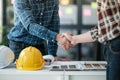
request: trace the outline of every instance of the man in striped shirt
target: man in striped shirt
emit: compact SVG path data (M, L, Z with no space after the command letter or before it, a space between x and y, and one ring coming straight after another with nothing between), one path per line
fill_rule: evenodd
M120 80L120 0L97 0L98 7L97 10L98 14L97 12L98 18L98 25L90 30L90 31L87 32L79 35L71 36L72 35L68 33L62 34L67 37L67 39L71 41L71 44L75 45L79 43L83 43L90 42L98 41L103 44L106 46L104 47L106 47L104 52L107 52L105 53L106 55L106 59L108 64L107 67L107 75L106 80Z

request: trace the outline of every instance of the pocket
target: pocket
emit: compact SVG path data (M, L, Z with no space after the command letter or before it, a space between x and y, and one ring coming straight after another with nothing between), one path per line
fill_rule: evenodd
M109 47L111 52L115 54L120 54L120 37L114 40L110 41L110 43Z
M106 54L107 50L107 46L103 46L103 56L106 61L107 61L107 52Z

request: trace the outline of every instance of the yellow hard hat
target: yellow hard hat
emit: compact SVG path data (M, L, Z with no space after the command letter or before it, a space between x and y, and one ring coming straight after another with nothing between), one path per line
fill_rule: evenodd
M16 61L16 65L17 69L24 70L38 70L43 68L45 63L45 62L41 53L40 50L37 49L37 48L30 46L22 50L17 60Z

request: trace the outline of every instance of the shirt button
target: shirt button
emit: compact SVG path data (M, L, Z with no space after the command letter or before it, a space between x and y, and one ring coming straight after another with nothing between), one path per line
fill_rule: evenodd
M40 22L39 24L41 25L43 23Z
M43 13L40 14L43 15Z

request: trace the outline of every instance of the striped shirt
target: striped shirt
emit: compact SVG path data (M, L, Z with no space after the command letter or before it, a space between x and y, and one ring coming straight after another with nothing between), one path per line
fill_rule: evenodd
M111 40L119 36L120 36L120 1L118 0L97 0L98 7L97 10L98 14L97 12L98 20L98 25L95 27L91 29L91 33L92 37L94 40L98 40L99 42L103 43L107 41Z
M47 45L48 50L48 54L53 54L51 55L56 56L57 47L56 36L59 32L60 27L58 11L59 7L59 0L46 0L43 2L42 2L43 0L14 0L14 5L13 3L14 11L14 26L10 31L8 35L8 39L11 40L15 41L22 42L32 45L37 45L41 44L45 41L49 42L48 43L48 47Z

